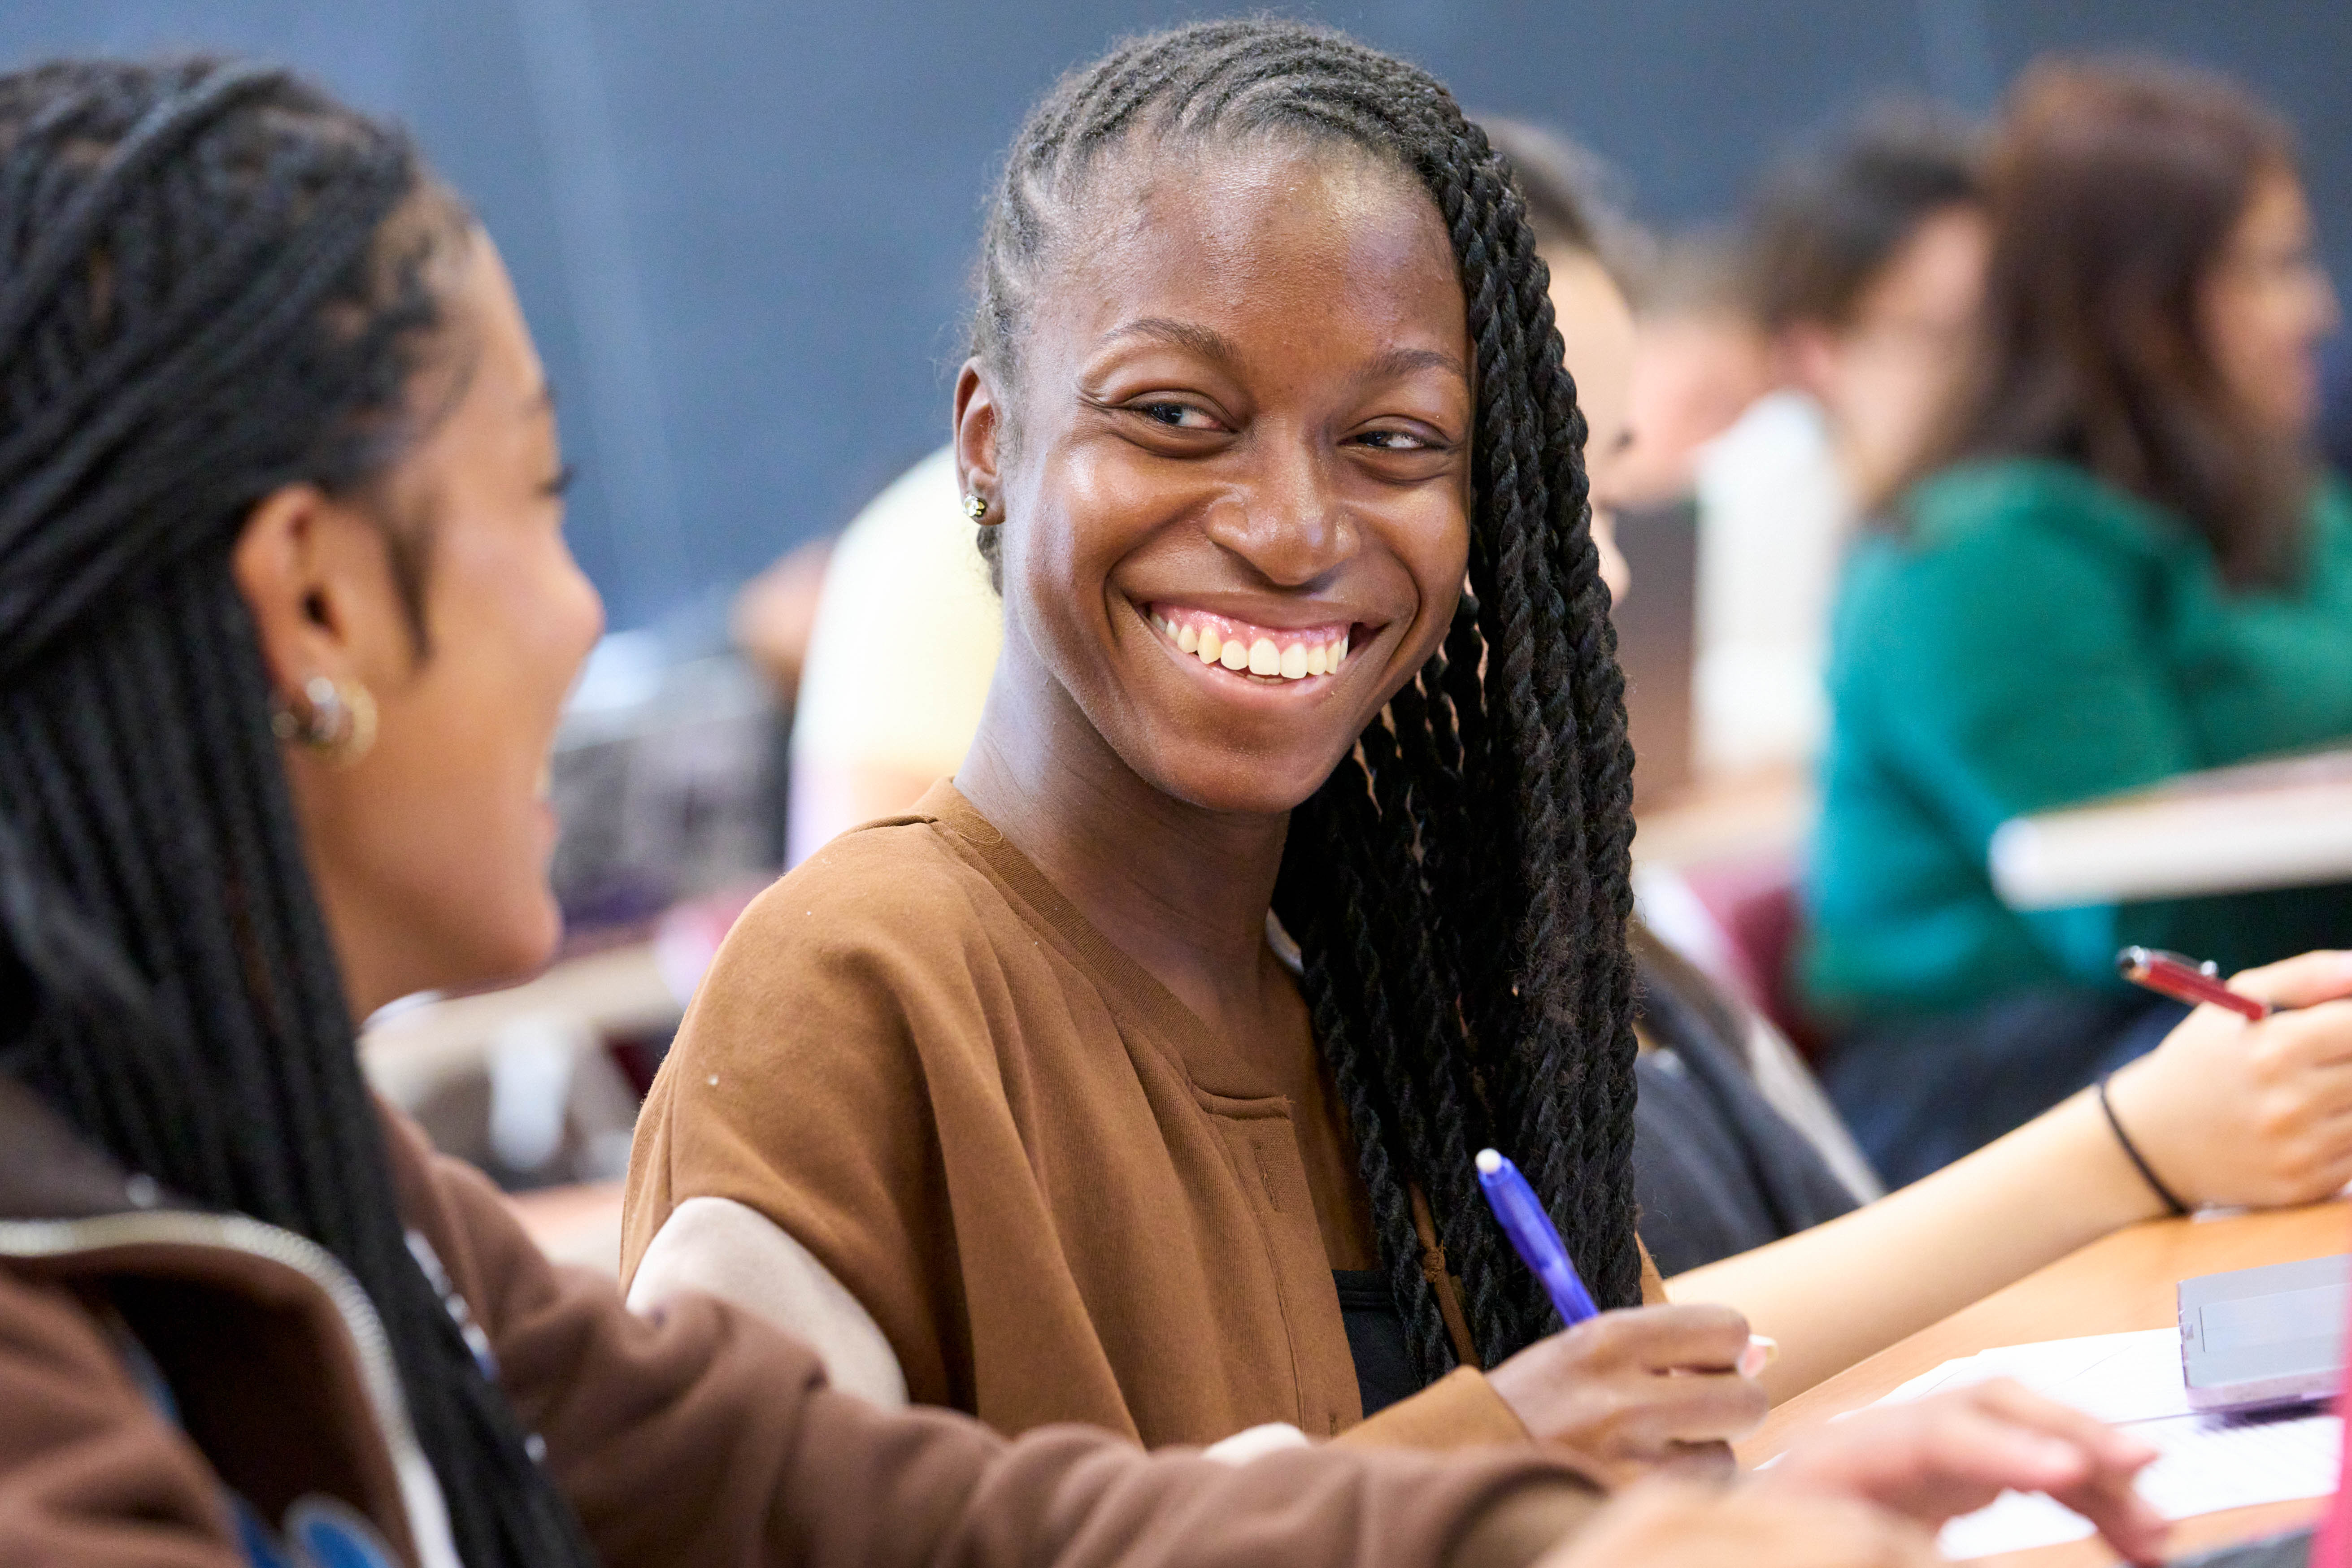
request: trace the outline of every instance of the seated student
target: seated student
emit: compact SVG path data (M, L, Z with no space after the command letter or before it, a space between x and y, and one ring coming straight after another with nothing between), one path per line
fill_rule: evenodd
M1837 569L1860 514L1876 510L1923 446L1965 353L1980 300L1987 237L1973 142L1925 112L1887 110L1778 170L1765 183L1745 221L1742 272L1753 320L1770 345L1780 388L1759 399L1702 454L1696 479L1702 527L1701 636L1696 700L1706 761L1722 769L1814 762L1827 731L1826 644Z
M950 448L928 456L887 486L843 531L827 563L793 705L787 865L795 865L842 831L912 805L938 778L954 772L977 728L1002 638L1001 614L983 563L972 549Z
M1642 1238L1663 1269L1676 1276L1822 1224L1884 1193L1801 1062L1772 1028L1649 932L1637 916L1631 935L1640 976L1634 1172ZM2293 1202L2326 1194L2352 1160L2352 1140L2328 1135L2352 1104L2337 1064L2352 1055L2352 1034L2326 1024L2281 1055L2234 1048L2230 1023L2217 1018L2183 1031L2112 1086L2151 1166L2196 1200ZM1841 1247L1849 1265L1880 1247L1939 1281L1940 1300L1954 1306L2137 1214L2156 1212L2163 1198L2125 1168L2116 1131L2088 1101L2057 1115L2003 1176L2013 1152L1972 1162L1810 1245ZM1625 425L1629 350L1625 301L1595 258L1591 200L1556 142L1505 121L1486 127L1525 190L1579 389L1593 434L1594 533L1604 543L1620 474L1611 434ZM1803 1248L1669 1282L1669 1291L1726 1300L1787 1328L1800 1362L1832 1369L1920 1315L1859 1313L1843 1321L1790 1310L1776 1281L1808 1255ZM2070 1187L2084 1169L2106 1171L2116 1208L2091 1203L2054 1213L2021 1197L2042 1181ZM2297 994L2318 995L2352 983L2352 962L2324 957L2298 965ZM1876 163L1925 155L1916 132L1873 132ZM1615 602L1634 588L1621 556L1603 547L1604 573ZM1920 1236L1942 1237L1939 1257L1911 1258Z
M494 249L398 139L274 72L200 61L156 68L68 62L0 78L0 1560L96 1568L306 1564L1131 1563L1523 1564L1568 1531L1547 1568L1918 1567L1934 1560L1926 1536L1866 1499L1930 1524L2010 1485L2048 1486L2098 1519L2121 1551L2152 1552L2161 1527L2126 1490L2145 1448L2012 1387L1888 1412L1823 1435L1768 1479L1727 1489L1655 1482L1607 1507L1572 1470L1523 1450L1444 1461L1398 1454L1270 1454L1237 1469L1066 1430L1011 1445L951 1415L885 1415L829 1390L811 1353L709 1300L677 1300L654 1322L627 1314L607 1285L549 1267L488 1187L369 1100L355 1060L353 1016L410 988L477 984L543 961L556 932L536 775L600 614L561 540L562 478L546 386Z
M1734 1314L1675 1310L1547 1340L1548 1305L1492 1222L1469 1163L1482 1142L1515 1150L1561 1213L1597 1292L1623 1306L1642 1291L1630 1203L1631 976L1622 930L1628 758L1596 556L1583 525L1577 426L1531 238L1502 171L1433 81L1313 29L1232 23L1147 39L1067 79L1021 132L989 226L975 358L959 382L959 463L1003 582L1005 647L961 785L936 788L910 824L845 836L790 876L730 937L649 1105L633 1172L625 1270L718 1285L765 1256L854 1323L882 1322L871 1388L971 1408L1007 1430L1080 1417L1156 1442L1206 1442L1276 1419L1323 1436L1402 1399L1381 1431L1450 1443L1582 1430L1612 1402L1655 1407L1631 1447L1723 1438L1760 1414ZM1404 714L1397 744L1352 755L1383 710ZM1427 880L1396 856L1409 820L1439 875ZM1473 202L1449 237L1437 200ZM1105 227L1138 202L1150 221ZM1451 680L1429 661L1450 637Z
M2316 345L2338 319L2284 130L2233 87L2158 67L2052 65L2028 74L2000 126L1987 179L1993 243L1979 350L1916 484L1854 552L1837 610L1831 682L1835 713L1809 891L1813 938L1804 971L1812 996L1843 1026L1824 1077L1859 1137L1890 1181L1931 1170L2020 1122L2150 1044L2178 1012L2121 986L2111 963L2124 942L2180 949L2233 968L2340 940L2352 926L2352 889L2336 888L2023 914L2006 908L1988 879L1987 845L2003 819L2262 754L2352 736L2352 500L2311 461Z
M1212 1439L1268 1419L1325 1430L1446 1365L1397 1361L1450 1351L1454 1274L1517 1267L1482 1237L1476 1194L1449 1215L1438 1199L1475 1145L1415 1109L1434 1104L1465 1048L1460 1015L1425 1012L1431 984L1463 996L1479 916L1390 863L1341 863L1380 890L1331 908L1324 804L1356 809L1336 788L1291 814L1291 865L1192 864L1249 818L1200 816L1192 798L1270 816L1261 777L1304 801L1375 698L1428 720L1412 651L1375 641L1377 687L1251 685L1191 659L1172 661L1134 595L1212 595L1223 614L1285 626L1321 612L1294 604L1398 559L1386 511L1414 475L1379 453L1457 449L1464 405L1408 382L1358 395L1350 372L1418 348L1431 331L1402 312L1432 285L1336 267L1314 223L1347 195L1349 226L1377 256L1412 255L1410 220L1364 193L1352 148L1174 118L1262 47L1294 106L1357 100L1397 69L1297 32L1214 29L1153 39L1065 86L1018 145L993 237L981 359L962 379L964 455L1003 564L1009 635L986 726L963 776L908 817L846 836L782 882L740 924L704 985L640 1128L625 1248L636 1302L704 1286L812 1333L844 1382L886 1400L958 1404L1011 1428L1071 1416L1157 1438ZM2162 1208L2087 1101L1926 1195L1828 1226L1835 1267L1791 1261L1707 1282L1808 1341L1789 1360L1807 1383L2111 1226ZM2267 1023L2268 1048L2186 1132L2174 1089L2236 1048L2200 1022L2184 1070L2118 1082L2117 1104L2203 1196L2290 1199L2347 1168L2323 1135L2334 1076L2309 1064L2352 1031L2343 1007ZM1202 998L1149 921L1214 922L1260 1001L1314 1012L1221 1033L1131 952L1147 952ZM1595 1429L1565 1397L1528 1422L1625 1463L1746 1411L1643 1413L1644 1433ZM1498 1428L1461 1378L1397 1405L1419 1441ZM1589 1352L1555 1388L1641 1406L1643 1386ZM1171 98L1116 108L1121 137L1096 129L1093 91L1127 69ZM1377 1247L1404 1263L1387 1294L1346 1310L1347 1268ZM1492 574L1537 557L1481 545L1469 558L1482 618L1503 598ZM1297 980L1260 936L1268 886L1305 954ZM2295 1149L2273 1155L2242 1130L2283 1101L2294 1110ZM1154 201L1111 250L1075 241L1148 190ZM1434 1333L1384 1357L1373 1329L1429 1310ZM1396 1043L1372 1089L1349 1049L1369 1026ZM1381 1225L1349 1220L1349 1176L1391 1195ZM2352 987L2352 976L2318 960L2294 981L2309 1000ZM1282 191L1283 224L1260 208L1200 213L1193 202ZM1446 787L1483 788L1507 759L1489 740L1480 765L1437 775ZM1376 728L1364 747L1390 791L1412 777ZM1314 695L1270 734L1243 704ZM1431 1214L1450 1267L1425 1272L1416 1207ZM1583 295L1559 313L1582 339L1610 313ZM1922 1265L1922 1235L1954 1225L1953 1266ZM1147 349L1090 343L1129 320L1153 323ZM1431 816L1429 859L1464 852L1449 816ZM1337 515L1353 534L1337 545L1281 520ZM1622 378L1591 415L1604 449L1622 414ZM1252 288L1235 300L1195 290L1245 262ZM1352 918L1379 968L1322 934ZM1508 1385L1507 1358L1465 1332L1468 1352ZM1483 486L1451 526L1496 527ZM1255 236L1248 248L1200 256L1202 232ZM1018 435L1007 465L979 437L1002 420ZM1923 1276L1877 1284L1874 1247ZM1491 802L1475 820L1514 834L1520 807ZM1537 1347L1598 1350L1591 1325ZM2040 1201L2053 1180L2084 1194L2074 1209ZM1336 324L1300 340L1286 325L1306 311ZM1622 1142L1591 1180L1623 1183ZM1075 183L1061 134L1093 151ZM1333 301L1391 301L1369 324ZM1172 147L1139 138L1171 122L1191 128ZM1304 765L1285 747L1304 731L1318 748ZM1326 258L1292 275L1286 246ZM1588 1112L1555 1089L1551 1115ZM1455 1107L1493 1118L1472 1089Z

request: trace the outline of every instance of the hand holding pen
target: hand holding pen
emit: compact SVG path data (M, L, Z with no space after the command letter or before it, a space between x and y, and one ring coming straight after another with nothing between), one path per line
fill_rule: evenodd
M1664 1463L1696 1461L1712 1468L1730 1468L1728 1441L1755 1428L1769 1406L1756 1375L1769 1359L1769 1342L1753 1340L1743 1315L1725 1306L1668 1305L1599 1313L1538 1198L1508 1159L1489 1150L1477 1158L1481 1184L1515 1249L1538 1276L1566 1325L1487 1371L1488 1383L1533 1436L1576 1451L1613 1481L1632 1479Z
M2219 966L2210 961L2200 962L2172 952L2128 945L2118 952L2116 962L2119 974L2131 983L2189 1005L2215 1005L2238 1014L2250 1021L2260 1022L2273 1011L2269 1004L2232 990L2221 980Z
M2210 1205L2278 1206L2326 1198L2352 1178L2352 952L2316 952L2231 975L2228 1001L2204 994L2221 977L2175 954L2127 952L2118 967L2176 983L2183 967L2197 984L2167 992L2201 1005L2179 1022L2154 1050L2117 1069L2106 1079L2107 1110L2116 1128L2091 1118L2105 1142L2127 1143L2154 1181L2139 1178L2140 1186L2160 1187L2184 1208Z

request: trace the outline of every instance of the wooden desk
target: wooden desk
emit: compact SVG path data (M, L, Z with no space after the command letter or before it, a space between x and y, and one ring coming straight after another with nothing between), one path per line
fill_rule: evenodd
M1742 1461L1752 1466L1781 1451L1793 1437L1839 1414L1873 1403L1906 1381L1947 1361L1995 1347L2054 1339L2174 1326L2177 1322L2176 1283L2182 1278L2344 1252L2352 1241L2352 1205L2340 1201L2301 1209L2216 1218L2155 1221L2121 1230L1930 1326L1778 1407L1757 1435L1738 1447ZM2173 1530L2174 1552L2263 1534L2308 1519L2318 1506L2308 1500L2220 1512L2181 1521ZM2095 1539L1981 1560L2029 1568L2084 1568L2117 1560Z

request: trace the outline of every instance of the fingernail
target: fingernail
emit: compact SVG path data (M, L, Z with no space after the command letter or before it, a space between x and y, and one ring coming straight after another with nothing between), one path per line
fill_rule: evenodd
M1759 1375L1777 1361L1780 1348L1777 1340L1768 1336L1751 1335L1738 1360L1737 1370L1741 1376L1752 1379Z

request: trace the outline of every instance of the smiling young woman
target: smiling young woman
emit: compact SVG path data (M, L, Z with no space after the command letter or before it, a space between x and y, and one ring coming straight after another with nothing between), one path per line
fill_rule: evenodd
M1721 1309L1621 1313L1565 1335L1477 1194L1472 1156L1492 1143L1529 1171L1602 1302L1632 1308L1643 1294L1631 1196L1633 968L1626 950L1629 750L1580 447L1584 435L1521 198L1483 137L1423 73L1313 28L1237 22L1145 38L1065 80L1017 138L987 229L973 353L955 393L958 458L1004 600L1006 638L984 721L965 767L905 819L837 839L756 905L721 952L649 1105L633 1169L626 1257L641 1300L688 1284L845 1322L836 1365L880 1395L963 1406L1008 1429L1078 1417L1157 1441L1209 1441L1273 1420L1326 1435L1401 1398L1378 1429L1444 1442L1538 1431L1612 1460L1721 1437L1756 1418L1761 1395L1735 1372L1746 1330Z

